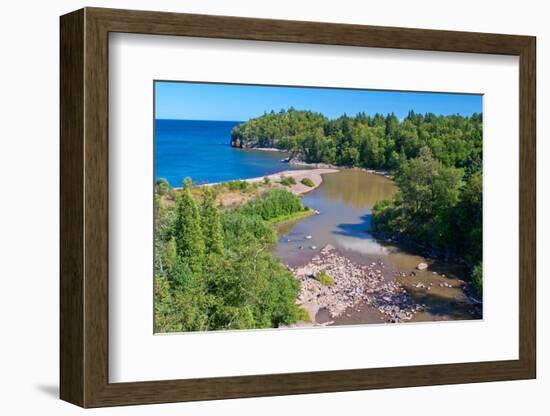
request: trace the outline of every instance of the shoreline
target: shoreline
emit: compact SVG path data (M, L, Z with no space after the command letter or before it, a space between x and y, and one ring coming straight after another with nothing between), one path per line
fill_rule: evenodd
M311 209L312 208L307 208L306 210L300 211L282 217L271 219L273 220L267 220L268 225L277 226L289 222L309 217L310 216L315 215L315 210Z
M247 179L243 180L250 183L263 182L267 177L270 182L278 183L283 178L293 177L296 183L286 188L296 196L302 195L315 189L321 185L323 181L322 175L326 174L339 172L339 169L329 168L316 168L318 169L296 170L287 170L266 176ZM309 187L300 182L305 179L310 179L314 186Z
M264 148L258 147L240 148L232 146L233 148L241 150L252 151L272 152L285 153L290 153L288 151L276 148L274 148L262 147Z
M388 178L393 180L393 175L389 173L389 171L382 169L363 168L351 166L342 166L318 162L314 163L307 162L297 159L293 159L291 155L289 158L281 160L281 162L294 166L305 166L317 169L336 169L340 170L347 169L356 169ZM242 150L247 150L267 152L284 153L292 155L292 151L288 150L270 147L239 147L231 146L234 148Z
M270 183L280 183L281 179L291 177L295 179L296 183L289 186L283 186L295 195L300 196L317 188L323 183L322 175L326 174L339 172L339 170L334 168L318 168L314 169L294 170L285 170L272 174L264 176L244 179L235 179L227 181L196 185L200 187L205 186L215 186L234 181L242 181L250 183L261 183L265 181L265 178L268 178ZM300 182L306 178L312 181L315 186L309 187ZM181 189L181 187L177 188L173 188L177 190Z
M342 170L351 169L355 169L369 173L379 175L391 180L395 177L386 170L380 169L374 169L357 167L349 166L343 166L321 163L311 163L299 160L292 159L290 160L283 160L283 162L293 166L304 166L311 167L315 169L335 169Z

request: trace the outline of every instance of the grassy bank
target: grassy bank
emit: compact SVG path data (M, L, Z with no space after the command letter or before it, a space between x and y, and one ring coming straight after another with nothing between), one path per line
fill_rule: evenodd
M265 222L271 225L279 225L284 223L301 219L306 218L314 214L314 210L310 209L311 208L306 208L305 210L273 218Z

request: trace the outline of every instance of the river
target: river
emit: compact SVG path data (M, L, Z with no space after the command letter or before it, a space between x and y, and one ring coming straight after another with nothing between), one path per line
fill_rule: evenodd
M466 277L466 270L458 265L439 262L418 255L399 247L383 243L375 238L369 233L372 208L377 201L391 197L398 190L393 182L383 176L356 169L347 169L339 172L323 175L323 184L303 197L303 203L310 208L317 210L319 214L293 222L289 222L278 226L279 240L274 252L285 264L294 267L306 264L327 244L334 246L342 255L357 263L366 264L373 262L380 262L384 263L384 279L395 279L404 287L415 302L426 305L426 309L414 315L411 321L463 320L481 318L481 306L468 297L464 289ZM366 305L355 305L333 320L333 325L385 323L384 316ZM325 311L321 310L316 317L316 322L323 322L331 319ZM415 268L421 261L430 264L427 270L420 271Z

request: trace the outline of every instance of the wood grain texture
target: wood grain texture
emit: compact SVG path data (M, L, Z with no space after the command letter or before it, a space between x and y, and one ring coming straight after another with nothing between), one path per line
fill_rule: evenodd
M84 192L83 174L84 170L83 144L84 132L84 116L83 112L84 98L84 12L80 10L61 19L60 28L60 204L60 398L82 406L84 404L83 379L85 372L83 357L84 343L84 316L83 312L84 298L83 282L84 230L83 226L84 216L83 204Z
M328 392L533 378L536 374L535 292L535 155L535 37L520 36L272 20L108 9L86 8L61 17L61 338L61 398L84 407L91 407ZM108 56L108 32L116 32L286 42L458 52L516 55L520 57L520 271L520 339L519 360L352 370L128 383L108 383Z
M520 170L519 193L520 198L519 215L519 231L520 235L519 254L519 295L520 315L519 319L520 359L528 370L532 378L536 378L536 41L533 37L520 54L520 101L519 105L520 123L519 136Z

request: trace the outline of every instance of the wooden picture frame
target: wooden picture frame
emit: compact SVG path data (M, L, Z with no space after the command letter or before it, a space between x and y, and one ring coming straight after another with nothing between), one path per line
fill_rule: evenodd
M61 16L61 78L60 105L61 159L60 176L61 197L60 234L60 399L84 407L94 407L312 393L525 379L536 378L536 235L536 155L535 146L536 112L536 41L534 37L524 36L337 24L92 8L86 8ZM111 32L355 46L508 55L518 56L520 69L519 114L520 195L519 310L519 359L515 360L298 373L126 383L108 383L108 171L108 36Z

